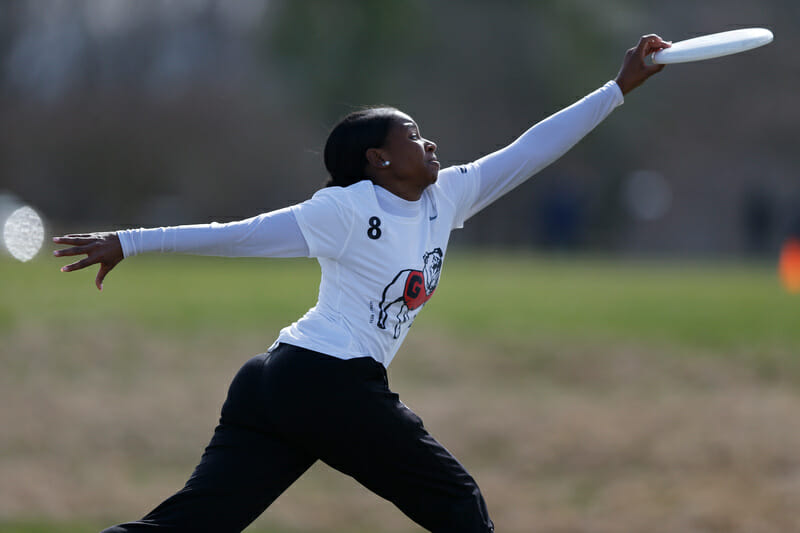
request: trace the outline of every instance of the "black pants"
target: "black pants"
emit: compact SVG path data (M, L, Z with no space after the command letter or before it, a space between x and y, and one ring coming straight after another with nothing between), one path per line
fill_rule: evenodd
M481 491L462 465L424 429L422 420L400 402L398 395L390 391L384 366L370 358L343 360L283 343L270 353L256 356L244 365L232 382L215 433L200 462L183 489L159 505L142 520L113 527L103 533L164 531L228 533L242 531L318 459L350 476L394 504L419 525L433 532L469 533L494 531Z

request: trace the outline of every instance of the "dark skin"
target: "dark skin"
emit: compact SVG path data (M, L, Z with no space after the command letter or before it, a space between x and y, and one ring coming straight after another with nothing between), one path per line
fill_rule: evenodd
M420 199L423 191L437 180L440 164L435 154L436 144L422 137L416 124L411 117L402 113L398 113L382 147L369 149L366 154L368 163L366 175L371 176L373 182L405 200L416 201Z
M373 182L399 197L409 201L418 201L427 187L436 182L440 165L435 154L436 144L422 137L415 121L405 113L398 113L383 146L367 150L366 156L368 163L366 175L372 176ZM61 268L62 272L72 272L96 264L100 265L95 281L97 288L102 291L104 278L124 257L117 233L108 233L74 234L53 238L54 243L72 247L54 251L56 257L87 255L82 259ZM624 96L642 84L650 77L663 69L664 65L646 64L646 58L656 51L670 47L671 43L663 41L658 35L642 36L637 45L627 51L620 70L615 80Z
M671 47L671 42L664 41L658 36L654 34L642 36L636 47L631 48L627 51L621 68L615 80L624 95L643 84L648 78L662 70L666 66L662 64L647 64L646 59L649 55L660 50Z

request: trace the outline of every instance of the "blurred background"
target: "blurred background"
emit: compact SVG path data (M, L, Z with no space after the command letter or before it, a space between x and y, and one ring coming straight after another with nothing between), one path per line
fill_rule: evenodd
M305 200L326 181L321 153L329 129L345 114L365 104L391 104L413 115L446 164L469 162L510 142L527 128L614 78L626 50L651 31L673 41L744 27L767 27L776 35L772 45L735 56L669 67L627 97L625 103L565 157L455 231L440 287L390 369L391 386L477 478L499 531L740 533L800 531L800 426L800 303L779 282L779 256L785 287L800 291L800 219L800 104L800 4L796 0L608 1L100 0L0 1L0 223L19 206L29 205L45 219L43 231L28 210L18 217L16 243L44 237L44 250L25 264L0 252L0 533L78 533L139 517L182 485L212 433L229 381L242 363L271 344L278 331L315 303L319 272L314 260L242 260L154 255L127 260L108 277L102 294L93 289L94 270L61 275L48 238L65 232L234 220ZM398 511L344 476L318 464L248 530L267 533L420 532Z
M0 190L39 210L53 225L70 230L231 220L304 200L326 180L320 154L328 131L338 118L360 105L383 103L399 107L418 119L424 134L438 143L441 160L454 164L472 160L508 143L531 125L615 77L625 50L643 33L654 32L675 41L707 33L753 26L769 27L777 37L770 46L732 58L672 66L637 92L581 145L514 194L498 202L454 237L459 243L677 254L774 255L779 245L800 223L800 191L796 125L800 122L797 24L800 8L793 0L685 2L486 2L228 1L8 1L0 5Z

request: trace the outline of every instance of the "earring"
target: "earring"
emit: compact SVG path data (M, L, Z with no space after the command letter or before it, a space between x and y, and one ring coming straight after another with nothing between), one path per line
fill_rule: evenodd
M390 165L390 161L384 161L383 164L384 167L386 167Z

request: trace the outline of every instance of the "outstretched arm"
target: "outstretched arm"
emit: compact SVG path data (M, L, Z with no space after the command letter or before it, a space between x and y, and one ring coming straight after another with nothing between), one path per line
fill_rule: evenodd
M478 160L472 165L477 170L478 180L473 192L473 198L465 219L470 217L522 183L566 153L601 122L619 105L623 103L623 95L642 84L646 79L663 69L664 65L646 65L645 58L652 53L671 45L655 35L642 36L637 46L627 51L621 68L616 78L574 104L558 112L530 128L511 144Z
M56 257L84 255L88 256L62 268L64 272L79 270L95 264L101 264L96 279L96 286L102 291L103 278L124 258L147 252L171 252L234 257L308 257L309 249L290 207L240 221L223 224L218 223L145 229L125 230L119 232L72 235L54 238L54 243L73 246L53 252Z

